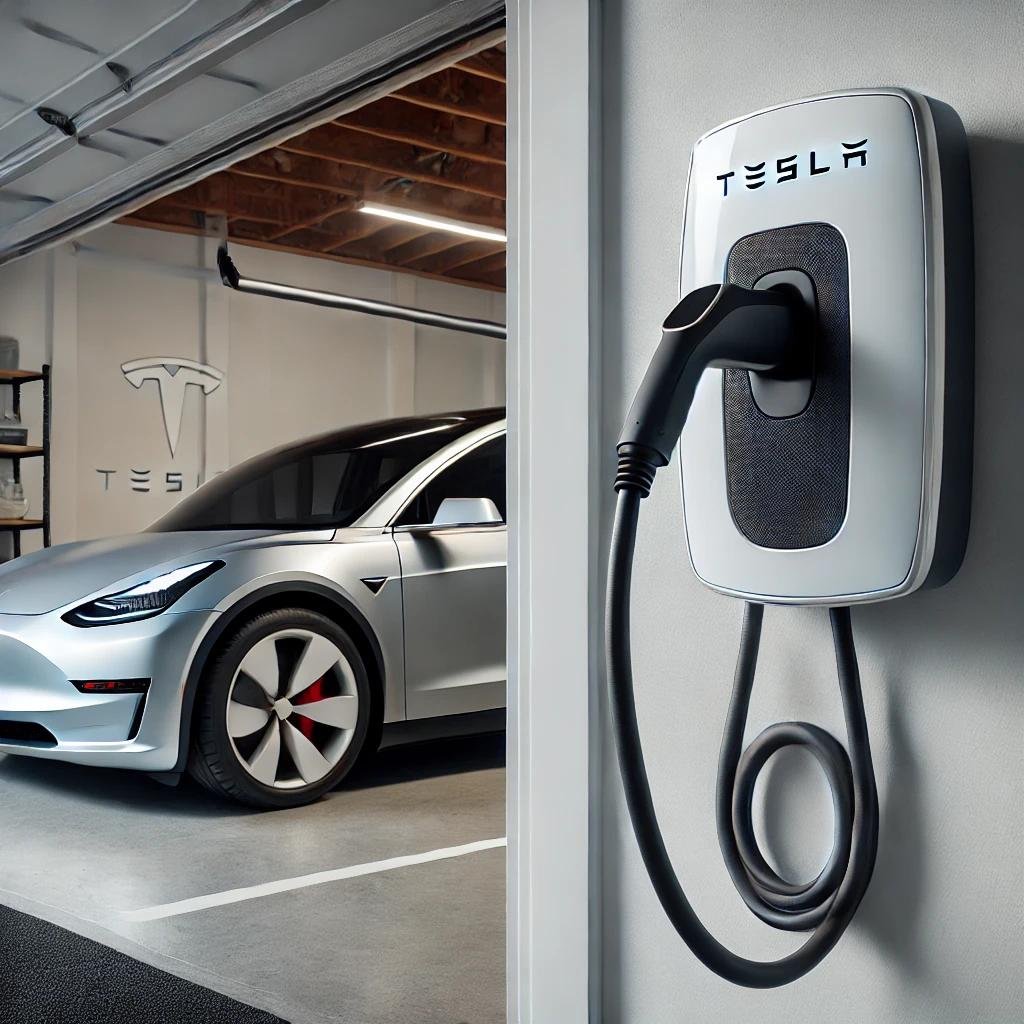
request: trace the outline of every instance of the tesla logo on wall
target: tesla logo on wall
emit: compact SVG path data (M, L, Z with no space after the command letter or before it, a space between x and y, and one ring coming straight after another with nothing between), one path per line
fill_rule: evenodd
M121 367L123 375L132 386L139 390L146 381L153 381L157 384L168 446L173 459L180 436L186 391L189 386L201 387L203 395L207 396L216 391L223 381L225 373L217 368L191 360L174 357L149 357L126 362Z

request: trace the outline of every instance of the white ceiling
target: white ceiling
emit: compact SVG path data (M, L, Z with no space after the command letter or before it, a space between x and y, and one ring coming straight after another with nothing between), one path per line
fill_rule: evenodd
M29 252L88 220L89 204L110 213L117 195L160 166L165 179L171 153L187 154L194 166L198 143L210 148L231 131L233 120L258 122L258 110L281 110L285 93L296 103L310 101L315 76L320 73L320 88L343 76L348 62L354 74L394 57L396 48L451 37L454 26L499 18L502 4L487 0L116 0L0 0L0 261Z

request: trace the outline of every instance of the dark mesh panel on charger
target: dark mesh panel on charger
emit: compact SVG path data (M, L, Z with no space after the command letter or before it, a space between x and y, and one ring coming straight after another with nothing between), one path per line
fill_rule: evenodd
M766 417L753 400L748 372L728 369L723 375L723 394L727 492L732 517L741 533L758 546L780 549L797 549L823 545L837 534L846 515L850 427L850 329L847 251L841 232L826 223L811 223L778 228L745 236L735 243L727 260L727 281L750 288L767 273L791 269L803 270L815 282L820 323L815 353L815 379L810 401L802 414L787 418Z

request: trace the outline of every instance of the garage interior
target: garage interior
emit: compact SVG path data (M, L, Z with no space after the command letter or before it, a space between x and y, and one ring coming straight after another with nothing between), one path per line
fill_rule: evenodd
M396 319L239 294L222 283L216 255L224 243L242 273L253 278L498 324L505 318L505 50L500 26L460 42L436 43L428 60L337 105L335 110L203 177L189 179L39 245L55 208L85 201L109 177L174 145L201 101L209 121L275 93L334 56L349 15L338 3L180 6L151 2L130 16L115 47L78 12L16 9L6 39L20 71L59 56L68 87L32 79L0 97L0 293L0 424L20 421L36 454L0 451L0 481L17 476L30 506L21 524L0 518L0 561L56 543L139 532L222 471L277 445L352 423L505 404L505 348L503 340ZM484 734L430 738L384 748L325 798L308 807L265 814L216 801L188 780L171 789L139 774L0 754L0 903L290 1022L496 1022L505 1020L505 739L493 715ZM113 77L136 57L127 42L152 29L141 48L228 18L230 8L280 10L281 24L205 65L176 89L74 138L76 145L39 160L38 110L72 105L101 63ZM221 372L218 388L187 388L178 422L168 418L154 387L133 384L124 366L140 359L193 361ZM50 367L49 409L26 380L14 410L14 371ZM28 1006L27 984L0 971L0 1002Z

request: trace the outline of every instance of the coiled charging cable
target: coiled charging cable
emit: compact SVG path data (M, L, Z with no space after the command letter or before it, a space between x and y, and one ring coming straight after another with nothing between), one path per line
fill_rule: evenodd
M614 730L627 805L643 861L665 913L693 953L712 971L737 985L768 989L795 981L822 961L848 927L870 882L878 846L878 805L863 698L848 607L829 609L850 755L829 732L806 722L779 723L764 730L744 751L743 739L757 660L764 606L746 603L733 691L718 766L716 821L720 846L732 881L750 910L765 923L784 930L813 932L800 948L777 962L759 962L740 957L720 943L697 917L673 868L655 813L637 724L631 658L630 621L631 579L640 503L649 494L657 468L666 464L684 423L700 372L709 364L753 368L773 362L763 354L755 357L749 331L732 315L732 341L712 315L728 299L726 314L765 304L752 293L727 285L687 295L666 322L663 344L636 399L618 448L617 501L611 541L606 608L606 656ZM816 757L828 778L834 806L834 843L826 865L814 880L805 884L789 883L770 867L759 849L752 824L753 793L758 774L772 754L787 746L802 746ZM777 317L775 309L757 315Z

